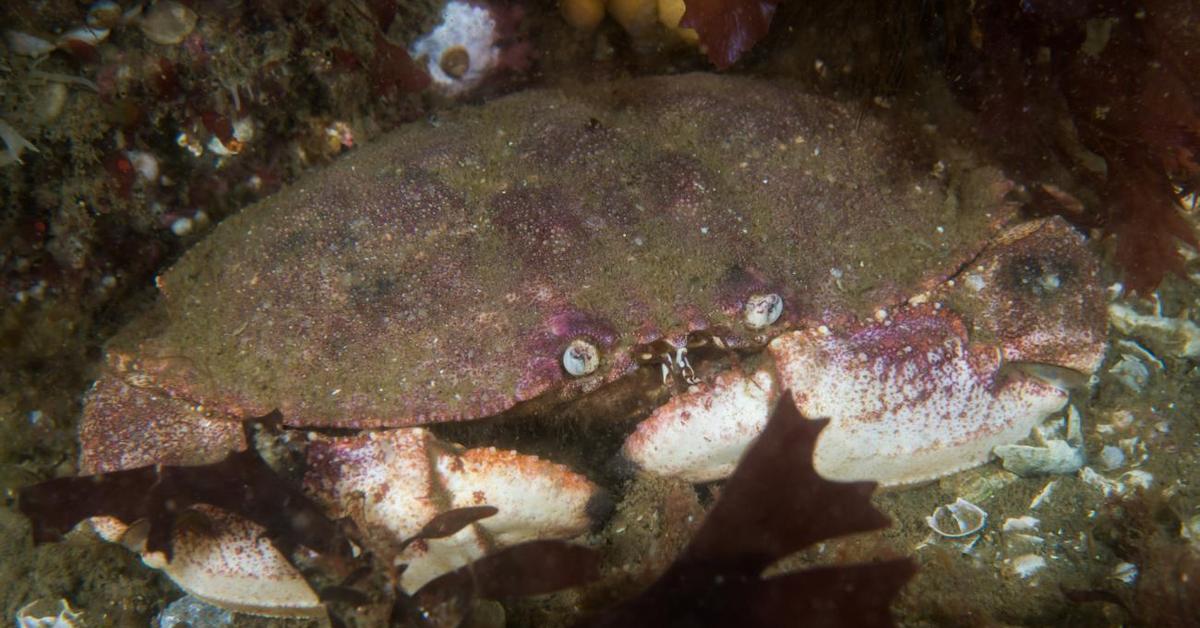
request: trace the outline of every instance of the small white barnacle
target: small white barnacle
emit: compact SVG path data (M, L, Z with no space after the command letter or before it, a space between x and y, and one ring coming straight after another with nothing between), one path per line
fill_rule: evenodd
M774 292L766 294L756 294L749 297L746 301L744 308L744 318L746 326L752 329L762 329L776 322L779 318L782 312L784 304L782 297Z
M599 350L595 345L583 338L577 338L568 345L562 356L562 364L567 373L575 377L581 377L595 372L599 366L600 362Z

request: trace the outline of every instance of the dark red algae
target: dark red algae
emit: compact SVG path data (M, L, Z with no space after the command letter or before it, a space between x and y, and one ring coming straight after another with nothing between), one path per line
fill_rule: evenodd
M56 541L85 519L100 516L111 516L126 522L148 522L146 549L171 556L171 533L178 520L194 504L208 504L239 515L266 528L274 544L286 555L300 545L328 555L349 555L350 547L338 524L327 517L321 507L301 492L298 486L277 473L251 447L211 464L192 466L155 465L85 476L58 478L21 488L18 498L19 509L32 521L33 538L36 543ZM251 431L254 422L246 422L247 442L253 442Z
M826 566L764 578L763 571L778 560L821 541L887 527L891 521L871 505L870 497L877 485L872 482L830 482L816 473L812 459L816 441L827 420L807 420L799 413L789 392L779 403L764 430L744 456L693 540L660 578L642 593L579 624L578 628L634 627L775 626L889 626L893 624L889 609L895 596L917 568L909 558L859 564Z
M680 26L695 30L710 62L720 69L727 69L767 34L779 0L685 0L686 10L680 21Z

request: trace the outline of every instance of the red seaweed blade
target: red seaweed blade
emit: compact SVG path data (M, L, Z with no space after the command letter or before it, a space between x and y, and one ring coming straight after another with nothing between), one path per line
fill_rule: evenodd
M767 34L772 19L778 4L778 0L686 0L684 13L679 26L695 30L709 60L720 69L726 69Z

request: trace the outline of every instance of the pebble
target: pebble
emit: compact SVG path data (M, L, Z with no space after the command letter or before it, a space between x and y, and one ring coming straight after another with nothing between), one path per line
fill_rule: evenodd
M194 223L192 219L187 217L182 217L173 221L170 227L171 231L177 236L183 237L191 232L194 226Z
M1100 453L1100 462L1106 470L1112 470L1123 466L1125 462L1125 456L1123 451L1118 447L1110 445L1106 445Z
M140 28L147 38L156 43L164 45L175 45L181 43L194 29L198 19L196 13L186 6L178 2L167 0L155 4L146 11L139 23Z

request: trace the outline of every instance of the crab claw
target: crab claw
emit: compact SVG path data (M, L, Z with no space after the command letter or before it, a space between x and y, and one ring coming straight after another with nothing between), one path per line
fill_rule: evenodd
M656 409L651 416L639 424L623 445L622 456L643 469L659 475L671 476L698 483L722 479L732 473L743 451L764 428L777 396L773 375L764 369L748 376L737 370L721 372L711 383L702 382Z
M404 568L400 585L411 593L432 579L501 548L528 540L573 537L585 532L605 515L609 499L597 486L563 466L533 457L489 448L465 450L437 439L425 429L411 428L344 437L312 436L308 444L304 490L327 508L331 517L351 517L367 538L361 539L371 550ZM240 611L273 616L322 615L324 607L292 563L271 544L265 529L232 513L199 503L184 518L200 525L174 529L170 561L162 552L148 552L138 524L104 516L88 520L101 537L138 551L147 565L164 571L178 586L215 605ZM247 446L239 420L206 416L192 404L175 399L153 388L134 386L112 375L100 379L89 394L81 429L83 471L90 474L157 464L196 465L215 462ZM495 506L497 513L446 538L425 538L410 542L435 516L452 509L480 505Z
M594 483L560 465L529 456L490 448L463 450L438 440L425 429L411 428L351 437L319 438L310 445L306 488L329 508L335 517L348 516L365 532L369 548L404 568L400 585L411 593L432 579L501 548L534 539L574 537L587 531L599 518L607 499ZM450 509L489 504L499 510L495 515L469 525L447 538L423 539L408 543L433 516Z
M1051 219L1020 224L1006 232L954 280L885 316L832 332L823 327L783 334L768 344L779 388L792 390L799 410L805 416L831 419L816 447L815 466L822 475L835 480L873 480L889 486L937 478L988 461L995 446L1016 442L1068 401L1061 375L1070 373L1083 382L1099 365L1105 352L1105 314L1096 261L1083 245L1082 238L1061 220ZM762 370L750 379L732 370L660 407L625 443L624 455L648 471L699 482L717 479L729 474L742 450L762 429L774 392L771 374Z
M162 552L147 552L138 525L130 526L113 517L95 517L88 521L100 537L110 542L121 543L141 554L144 564L162 571L183 589L200 599L218 606L242 612L275 616L316 617L325 616L324 607L301 574L273 545L265 528L212 506L200 504L191 507L188 520L203 522L195 526L176 526L171 539L173 556L169 561Z
M1068 401L1067 392L1039 380L1020 376L1000 378L1001 355L991 346L970 346L962 321L952 313L926 306L897 311L886 324L871 324L845 334L827 335L817 331L794 332L775 339L770 346L784 386L795 391L796 404L803 415L832 419L818 443L813 463L820 474L835 481L872 480L888 485L906 484L938 477L987 462L994 446L1015 442Z

